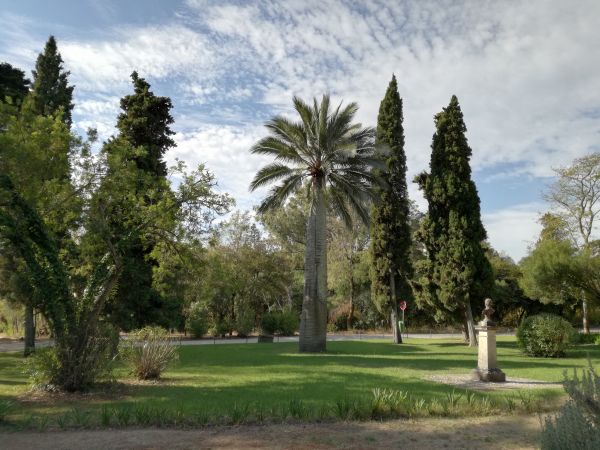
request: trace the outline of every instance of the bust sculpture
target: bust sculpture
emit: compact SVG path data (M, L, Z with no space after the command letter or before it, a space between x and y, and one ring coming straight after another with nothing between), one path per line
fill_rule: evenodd
M492 307L493 303L491 299L490 298L486 298L484 302L486 308L482 311L483 319L479 324L481 326L495 326L495 324L491 318L495 310Z

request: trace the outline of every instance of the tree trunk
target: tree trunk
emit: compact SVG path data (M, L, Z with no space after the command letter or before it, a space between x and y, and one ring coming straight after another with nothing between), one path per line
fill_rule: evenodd
M469 347L473 347L477 346L477 339L471 307L469 299L467 300L465 310L465 317L468 333L469 343Z
M347 328L348 330L352 330L353 326L354 306L355 285L354 280L353 274L351 274L351 278L350 283L351 283L350 302L350 310L347 321Z
M35 332L34 313L33 306L27 304L25 307L25 315L24 338L24 356L28 356L32 354L35 350Z
M324 195L324 180L315 178L313 182L314 201L309 216L307 230L307 239L305 263L305 277L303 302L300 327L299 346L299 352L326 352L327 310L327 252L326 229L326 211Z
M588 305L585 296L583 296L582 305L583 326L583 333L585 334L589 334L590 332L588 317Z
M390 274L390 290L392 306L391 313L391 322L393 335L395 344L402 344L402 337L398 322L398 302L396 296L395 281L395 277L392 271Z

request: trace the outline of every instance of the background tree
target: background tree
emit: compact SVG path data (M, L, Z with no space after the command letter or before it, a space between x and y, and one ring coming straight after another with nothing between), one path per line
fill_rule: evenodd
M566 225L572 239L573 243L581 257L580 262L588 261L592 264L592 249L591 245L596 217L600 210L600 153L594 153L572 161L571 166L554 169L558 178L545 197L553 206ZM581 298L584 333L589 333L588 308L588 301L593 300L588 298L589 294L582 290Z
M395 76L393 76L379 109L376 142L377 146L385 149L385 169L381 169L381 176L386 184L376 189L376 195L372 212L371 233L372 271L372 298L381 309L389 312L395 343L402 343L402 338L398 323L398 299L412 300L412 290L409 282L412 278L413 272L410 255L411 251L411 232L409 222L409 203L406 179L406 156L404 150L404 139L402 101L399 95Z
M370 170L373 159L373 130L352 122L358 107L352 103L343 108L339 107L331 112L329 97L324 95L319 105L315 98L313 107L294 97L294 106L301 120L296 123L278 115L266 124L271 135L259 141L250 151L254 154L266 154L274 157L277 161L264 167L257 173L250 186L253 190L279 180L280 184L274 187L257 209L261 213L282 207L291 193L298 191L306 180L311 203L307 229L303 307L301 316L299 348L301 352L321 352L326 350L327 296L327 203L349 225L351 225L350 209L354 210L364 222L368 222L367 203L374 178Z
M36 61L35 70L32 71L33 79L31 98L31 104L35 112L40 115L52 115L61 110L61 120L70 128L72 121L71 113L74 105L72 101L74 86L69 86L68 81L69 72L64 70L62 57L58 51L56 41L54 36L50 36L45 46L43 53L40 53Z
M426 246L428 258L423 275L416 284L419 300L435 308L438 320L445 316L463 323L470 347L476 345L476 339L471 302L476 300L478 305L490 292L493 284L492 271L481 243L486 239L486 232L481 222L479 197L474 183L471 179L470 159L472 152L465 137L466 128L457 98L453 96L448 106L435 116L436 132L433 137L430 173L421 173L416 179L428 203L428 215L423 221L418 237Z
M21 105L29 92L30 80L25 77L25 72L19 69L14 67L8 63L4 62L0 64L0 102L7 102L7 99L10 98L11 103L15 105Z

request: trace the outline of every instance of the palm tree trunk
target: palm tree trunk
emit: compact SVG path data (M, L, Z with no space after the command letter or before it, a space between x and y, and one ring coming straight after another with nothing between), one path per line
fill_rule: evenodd
M585 334L589 334L590 332L588 316L588 306L587 301L585 297L585 295L583 295L582 304L582 309L583 329L583 333Z
M317 178L313 182L314 201L310 213L307 226L307 240L305 264L305 278L303 302L300 327L299 346L299 352L326 352L327 308L327 252L326 229L326 211L324 195L324 181Z
M28 356L32 354L35 350L35 330L34 315L33 306L26 304L25 309L24 341L24 356Z

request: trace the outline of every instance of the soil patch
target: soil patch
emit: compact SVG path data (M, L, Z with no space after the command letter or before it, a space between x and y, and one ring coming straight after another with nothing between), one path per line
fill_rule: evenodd
M498 383L486 382L471 379L471 374L460 375L432 375L425 377L428 380L456 386L462 388L478 390L484 391L497 390L526 389L553 388L562 388L562 384L522 378L507 377L505 382Z
M364 450L388 448L417 449L530 449L539 448L540 419L532 416L501 416L480 418L401 420L381 422L277 425L254 426L220 427L186 430L156 429L144 429L53 432L22 432L6 433L2 440L8 446L3 448L14 450L41 448L48 450L65 449L205 449L278 449L282 450L301 449L337 449Z

